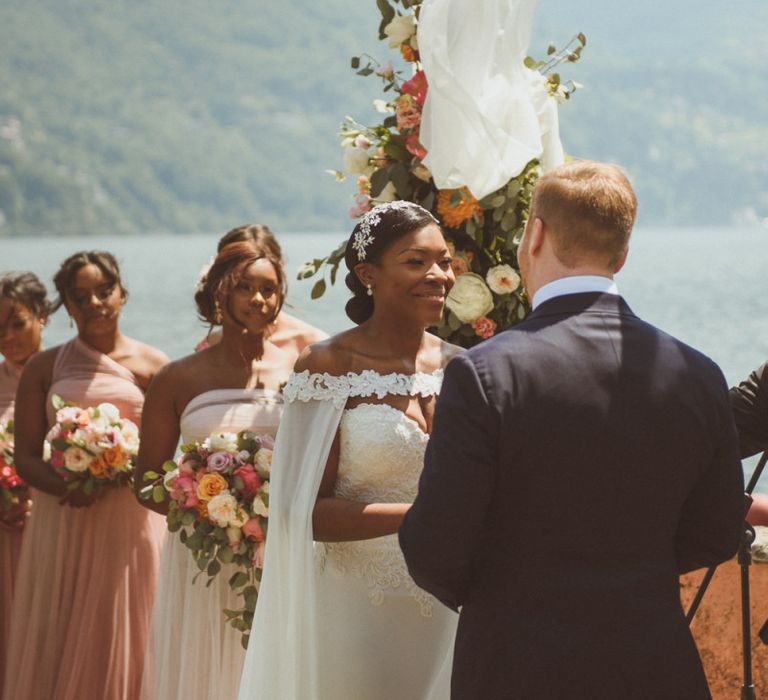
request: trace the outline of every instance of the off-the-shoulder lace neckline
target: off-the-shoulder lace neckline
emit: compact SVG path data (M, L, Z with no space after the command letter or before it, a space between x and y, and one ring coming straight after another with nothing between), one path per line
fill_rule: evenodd
M364 370L359 373L350 372L342 375L332 375L328 373L312 373L308 370L292 374L284 390L285 399L289 402L298 400L306 402L312 400L330 400L338 407L343 407L348 398L376 396L380 399L387 395L418 395L426 397L438 394L441 386L444 372L442 368L431 372L417 372L412 374L396 373L381 374L374 370Z

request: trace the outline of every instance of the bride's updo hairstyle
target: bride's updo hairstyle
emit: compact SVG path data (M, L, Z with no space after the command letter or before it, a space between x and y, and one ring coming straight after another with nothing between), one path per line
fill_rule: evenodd
M236 286L243 271L254 262L265 259L271 263L275 270L278 281L276 312L270 322L274 321L281 309L287 293L287 283L282 259L279 254L275 254L275 247L279 252L279 248L270 233L274 246L269 245L265 242L260 243L248 236L228 242L221 246L209 269L201 277L194 297L200 319L213 326L222 324L222 308L229 303L230 294Z
M123 302L127 299L128 293L122 282L118 262L110 252L93 250L78 252L65 259L61 264L53 279L54 285L58 293L58 297L52 305L51 312L58 310L65 302L67 295L72 291L76 276L80 269L88 265L93 265L98 267L110 285L119 287Z
M365 214L356 225L347 243L345 253L345 262L349 271L345 279L346 286L352 291L353 296L347 303L345 309L347 316L358 325L369 319L373 313L374 307L373 296L369 295L366 287L361 281L355 271L357 265L364 262L377 265L385 251L400 238L431 224L438 224L437 220L429 211L417 204L405 201L395 201L378 205Z

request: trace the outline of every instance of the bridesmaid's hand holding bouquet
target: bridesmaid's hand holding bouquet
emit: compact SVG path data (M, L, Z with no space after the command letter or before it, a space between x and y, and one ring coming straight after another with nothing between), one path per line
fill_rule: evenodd
M119 486L128 485L132 482L133 470L139 444L138 428L133 422L120 416L120 411L111 403L102 403L95 407L83 408L67 404L58 396L53 396L53 403L57 411L55 424L50 430L46 438L50 446L50 458L52 467L65 481L67 492L64 500L75 506L87 505L108 486Z
M229 577L229 586L245 599L241 610L223 610L231 625L243 633L243 645L246 646L255 607L263 560L269 504L269 477L274 440L271 436L242 431L238 433L214 433L201 443L196 442L182 445L180 458L163 464L164 476L150 471L143 477L150 482L142 491L143 498L152 497L157 503L169 500L167 521L170 532L178 532L182 542L190 549L200 571L207 573L210 583L221 570L223 564L234 564L240 569Z

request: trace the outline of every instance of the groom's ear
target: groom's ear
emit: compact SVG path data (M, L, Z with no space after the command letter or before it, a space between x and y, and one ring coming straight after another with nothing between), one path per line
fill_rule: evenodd
M528 239L528 255L535 255L539 253L543 245L545 236L545 225L542 219L537 217L529 224Z

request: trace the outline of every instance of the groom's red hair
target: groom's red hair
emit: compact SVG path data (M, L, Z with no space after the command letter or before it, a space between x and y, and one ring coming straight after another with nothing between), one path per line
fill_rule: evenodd
M530 218L540 218L553 236L555 254L562 264L572 268L590 260L599 259L609 267L615 266L625 254L637 212L637 199L629 180L617 166L591 161L574 161L553 169L540 177L533 190Z

